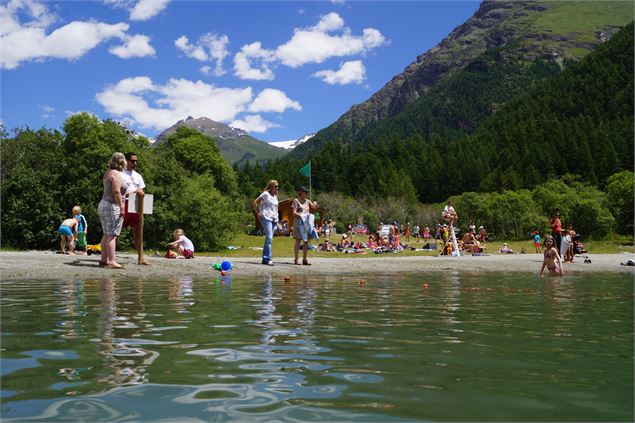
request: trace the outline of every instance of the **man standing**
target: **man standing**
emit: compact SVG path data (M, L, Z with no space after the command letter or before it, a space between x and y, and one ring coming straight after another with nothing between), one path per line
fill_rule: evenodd
M139 243L141 236L140 217L139 213L132 213L128 212L128 203L130 194L134 193L139 197L139 201L143 201L145 184L141 175L135 170L138 163L138 159L136 154L132 152L125 153L126 163L126 167L123 171L124 177L128 183L125 201L125 208L126 212L124 218L123 227L131 227L133 234L133 243L135 248L138 252L141 251ZM139 264L147 265L148 264L141 255L139 258Z

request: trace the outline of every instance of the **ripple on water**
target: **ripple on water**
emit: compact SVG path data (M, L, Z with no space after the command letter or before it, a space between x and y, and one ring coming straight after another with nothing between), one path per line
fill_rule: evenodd
M181 278L154 281L142 280L44 281L3 284L2 313L2 420L49 421L147 421L171 419L259 421L332 420L341 421L410 420L547 420L556 415L568 420L633 420L633 280L618 275L602 275L602 283L593 275L576 275L574 280L536 280L535 275L446 273L425 276L430 289L421 291L421 275L366 276L367 289L352 289L350 277L311 277L291 285L265 278L233 279L231 290L205 280L190 280L184 289ZM184 292L193 301L183 301Z

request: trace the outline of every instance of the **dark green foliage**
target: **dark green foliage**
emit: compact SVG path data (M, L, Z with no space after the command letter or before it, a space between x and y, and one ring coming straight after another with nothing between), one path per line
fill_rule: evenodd
M21 248L49 247L57 236L57 229L64 218L70 217L70 209L61 209L59 204L64 192L64 184L63 177L66 166L62 151L62 136L58 131L35 130L17 130L14 138L5 138L1 139L2 161L1 190L2 194L2 247L11 246Z
M147 248L160 247L172 239L172 230L182 227L200 250L220 249L234 231L243 213L238 194L238 183L234 172L220 155L214 140L193 130L182 128L157 149L150 149L148 140L137 135L113 121L100 121L94 117L83 113L67 118L63 134L56 131L26 129L17 131L13 138L2 137L2 246L24 248L57 248L57 229L64 218L70 217L72 206L79 205L89 224L88 238L89 244L101 242L101 231L97 208L103 192L102 178L113 152L135 152L139 159L139 171L143 176L147 186L145 191L155 195L154 214L145 216L144 239Z
M635 176L633 172L629 171L625 171L613 175L608 178L606 188L607 198L611 211L617 222L619 232L623 234L628 234L633 235L634 211L635 207L634 200L634 194Z
M213 250L221 248L227 241L236 228L242 215L242 206L239 200L237 179L234 171L221 156L213 139L191 128L181 127L153 151L154 166L149 173L154 184L151 192L155 193L155 211L150 220L154 229L154 239L162 243L170 241L173 229L182 228L198 249L205 250Z

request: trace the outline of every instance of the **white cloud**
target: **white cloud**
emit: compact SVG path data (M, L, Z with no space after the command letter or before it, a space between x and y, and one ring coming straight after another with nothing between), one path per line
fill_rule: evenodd
M292 38L287 42L276 49L276 58L289 67L296 68L308 63L321 63L332 57L340 57L358 54L364 54L370 50L386 43L385 37L377 30L373 28L367 28L362 31L362 36L353 35L350 29L344 26L344 21L337 13L333 12L322 17L316 26L295 30ZM332 34L336 30L340 34Z
M320 78L325 82L332 85L344 85L353 83L360 84L365 80L365 68L362 61L350 61L342 64L339 70L335 71L331 70L324 70L316 72L312 76Z
M342 57L361 54L365 54L372 49L388 43L379 30L372 28L364 28L361 35L354 35L350 28L346 27L343 19L339 14L332 12L321 17L316 25L306 28L296 28L291 39L274 50L266 50L259 41L245 45L234 55L234 74L241 79L262 80L273 80L275 76L270 67L280 63L293 68L299 67L309 63L321 63L328 59L335 57ZM259 67L253 64L259 61Z
M130 20L135 21L145 21L151 19L165 9L170 1L171 0L139 0L132 8L130 11Z
M149 51L154 51L141 36L127 34L129 27L126 23L109 24L93 21L86 22L78 21L71 22L54 30L50 34L46 33L47 28L55 22L57 18L48 12L44 5L30 0L11 0L10 2L0 6L0 50L0 67L7 69L13 69L19 66L22 62L50 58L57 58L71 60L77 59L107 40L114 39L124 40L125 45L113 49L123 57L135 53L137 57L141 54L148 55ZM29 19L21 23L20 18Z
M189 39L185 36L180 36L175 42L175 46L185 53L187 57L193 58L200 61L208 61L208 56L203 47L189 44Z
M281 113L289 108L300 111L302 107L299 102L289 99L283 91L267 88L262 91L254 100L249 107L249 111L254 113L263 112L274 112Z
M279 127L279 125L268 121L264 119L259 115L248 115L241 119L232 121L229 125L235 128L239 128L251 133L263 133L272 128Z
M274 80L274 73L269 69L269 64L275 60L274 52L264 49L259 41L243 46L240 51L234 57L234 74L241 79L258 80ZM253 63L258 62L260 67L254 68Z
M113 47L108 51L123 59L138 57L154 56L156 52L153 47L149 44L150 38L145 35L135 35L131 36L124 37L124 45Z
M253 97L251 87L241 88L227 88L219 87L199 81L193 81L172 78L164 85L157 85L148 77L142 76L124 79L113 85L107 87L101 92L96 95L97 102L103 106L108 113L120 119L126 119L143 128L162 130L187 116L201 117L205 116L217 121L226 122L233 120L240 113L246 110Z
M215 62L214 75L220 76L226 73L222 64L224 59L229 54L227 47L229 44L229 38L225 35L217 35L213 33L206 33L200 37L196 43L190 44L189 39L185 36L179 37L175 42L175 46L185 53L186 56L203 62L210 61Z
M211 68L208 66L202 66L199 70L201 73L207 76L209 76L211 72Z
M41 118L46 119L50 117L54 117L56 109L54 107L47 105L38 105L42 112Z

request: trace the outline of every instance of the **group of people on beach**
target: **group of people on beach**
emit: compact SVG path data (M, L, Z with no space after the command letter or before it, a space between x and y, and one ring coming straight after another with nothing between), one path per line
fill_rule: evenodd
M114 269L120 269L124 267L117 262L115 255L117 241L124 227L130 227L132 231L133 243L136 250L140 252L142 235L141 217L139 213L129 211L128 204L131 194L135 194L143 201L145 185L143 178L136 170L138 163L138 156L133 152L125 153L116 152L111 155L108 168L102 176L103 192L98 208L98 212L103 235L100 244L101 256L98 266ZM73 218L65 219L58 229L61 239L60 245L62 253L67 253L65 245L69 243L68 254L74 254L74 244L77 237L78 249L86 250L86 237L88 224L79 206L74 206L73 211ZM179 229L173 232L174 241L167 245L168 250L172 250L181 257L188 258L193 257L194 247L191 241L185 237L183 230ZM146 265L149 264L140 256L139 264Z
M297 196L292 203L292 211L294 219L292 234L295 240L294 249L294 265L300 265L299 258L299 252L301 244L303 253L301 265L310 265L308 258L309 242L310 238L317 238L318 236L315 230L314 217L311 211L317 208L317 203L308 199L309 190L304 187L299 187ZM264 191L253 201L252 205L253 209L263 228L265 237L262 255L262 264L270 266L274 266L272 247L272 242L275 228L278 222L278 200L277 196L279 188L278 181L274 180L270 180L267 184Z

